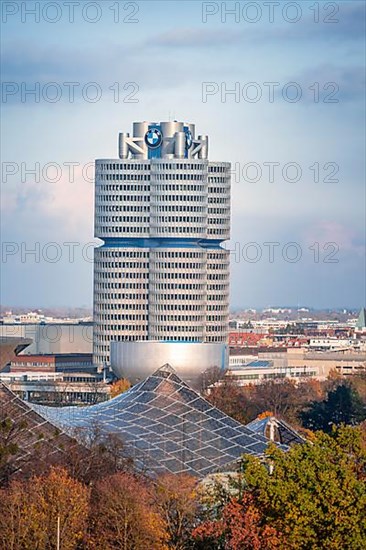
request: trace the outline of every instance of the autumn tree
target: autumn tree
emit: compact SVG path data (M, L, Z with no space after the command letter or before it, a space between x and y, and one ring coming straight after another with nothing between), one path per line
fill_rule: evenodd
M211 386L216 385L219 381L223 380L225 375L226 371L217 366L213 366L205 370L199 377L198 383L199 389L204 394Z
M296 418L296 414L300 399L300 395L295 381L287 379L281 380L268 380L261 384L256 385L253 389L253 400L257 409L258 413L267 410L273 411L274 416L281 417L291 422Z
M128 452L121 436L117 433L105 433L102 429L100 423L96 422L86 428L78 427L74 429L73 436L80 442L80 446L69 449L63 460L62 464L73 477L87 484L93 483L98 480L122 470L132 472L134 469L134 463L132 458Z
M111 398L113 398L128 390L131 386L131 384L127 379L123 378L117 380L111 384L110 390L110 394Z
M317 432L311 442L295 445L286 452L271 444L264 459L249 457L243 458L241 471L227 480L217 494L216 504L206 504L207 515L194 530L195 550L241 550L252 549L265 550L277 548L281 550L361 550L366 547L366 518L364 512L366 505L366 427L362 426L357 428L345 427L334 429L331 435Z
M0 486L7 482L10 478L12 474L22 467L24 464L25 456L20 456L19 441L22 432L26 427L26 421L15 422L8 416L1 411L0 422Z
M7 550L50 550L55 548L56 544L58 520L60 527L60 547L64 550L72 550L77 548L85 536L87 526L89 491L83 484L71 478L66 471L60 468L52 468L47 476L35 477L23 482L18 480L12 481L7 489L0 490L0 547Z
M284 548L282 538L273 527L266 525L265 518L259 508L254 496L250 493L246 491L241 498L232 497L223 509L219 519L204 522L193 531L193 537L196 542L196 549L215 550L272 550Z
M192 541L191 534L193 528L199 511L199 501L196 488L197 480L193 477L187 474L163 474L157 480L155 490L155 500L158 511L164 523L168 536L168 547L175 550L182 550L191 548Z
M48 473L52 466L63 465L66 456L78 446L77 442L60 432L56 427L44 422L33 412L28 414L25 421L24 415L18 414L11 410L7 403L2 403L0 414L0 486L6 486L14 477L25 479L34 476Z
M245 390L229 378L223 380L221 384L211 388L206 397L212 404L223 412L242 423L247 423L256 417L257 409L254 409L252 400L248 394L247 390Z
M151 491L147 483L133 475L121 472L107 477L97 482L93 491L92 524L92 531L90 543L90 548L94 550L98 549L109 550L163 550L168 548L166 544L167 536L164 527L164 522L155 508Z
M349 378L349 382L358 395L364 406L366 407L366 370L365 370L363 370L356 374L355 374ZM365 369L366 369L366 365L365 364Z
M207 399L214 405L230 416L243 423L249 422L265 411L271 411L274 416L281 418L297 427L301 426L299 416L302 410L311 402L323 399L326 394L326 388L324 384L315 380L302 380L296 381L289 379L266 380L259 384L252 384L240 386L233 380L226 378L218 385L210 390Z

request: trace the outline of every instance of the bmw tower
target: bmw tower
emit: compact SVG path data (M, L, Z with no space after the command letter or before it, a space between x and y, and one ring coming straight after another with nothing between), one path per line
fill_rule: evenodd
M104 242L95 250L94 267L94 362L100 367L109 364L118 376L125 376L133 381L144 378L165 363L171 364L183 378L191 382L209 367L225 367L227 358L229 291L229 251L221 247L230 234L230 164L225 162L212 162L208 160L208 135L196 135L194 123L175 122L137 122L133 124L133 132L119 134L119 158L96 160L95 201L95 236Z

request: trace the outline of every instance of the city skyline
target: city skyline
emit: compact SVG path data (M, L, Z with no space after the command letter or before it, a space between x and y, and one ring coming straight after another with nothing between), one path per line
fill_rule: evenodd
M1 286L1 302L21 306L44 307L62 305L92 307L92 245L83 256L83 246L92 242L93 180L91 169L82 169L97 157L114 155L117 133L139 118L194 120L205 134L215 135L211 150L211 160L226 159L232 166L231 309L286 304L310 305L317 308L360 308L365 302L365 247L363 93L363 61L364 5L353 2L339 2L337 13L314 12L313 2L303 2L300 20L290 23L297 13L275 11L273 24L265 10L255 23L253 13L225 16L215 9L220 3L154 2L155 9L137 1L138 11L120 9L118 24L110 3L104 2L100 21L90 22L96 13L76 9L72 26L64 10L58 22L51 24L52 11L35 23L29 14L22 23L22 14L8 14L3 31L3 80L14 85L3 89L2 115L2 158L5 165L2 184L2 241L6 245ZM96 82L103 93L99 101L93 102L94 87L88 90L87 100L80 91L89 82ZM48 243L57 243L61 257L57 262L45 261L43 255L55 255ZM66 243L78 243L73 262ZM40 96L23 96L22 83ZM74 102L70 101L70 82L77 82ZM34 169L39 162L39 177L22 173ZM39 261L22 249L22 242L27 250L36 250ZM61 168L59 181L55 182L55 165ZM203 10L203 4L214 4L213 12ZM218 41L219 45L213 57L210 48ZM74 178L70 178L70 163L74 163ZM46 88L53 81L60 88ZM32 52L24 46L32 40ZM51 99L61 90L59 101ZM48 162L54 166L44 173Z
M366 3L359 0L254 0L53 0L4 0L0 3L1 55L0 328L0 548L161 550L170 548L328 550L366 549L364 461L366 451L366 256L365 73Z

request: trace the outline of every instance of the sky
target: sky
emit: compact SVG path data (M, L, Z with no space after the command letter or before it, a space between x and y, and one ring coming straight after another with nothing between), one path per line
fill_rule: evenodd
M364 88L365 62L365 3L360 1L334 2L249 2L153 1L125 2L104 0L100 2L2 2L1 197L2 270L0 303L38 308L58 306L91 307L93 288L92 249L98 242L93 235L93 164L95 158L117 158L118 132L130 132L133 120L163 121L173 119L196 123L197 133L210 135L209 159L232 162L232 233L227 247L231 250L231 308L286 305L322 308L359 308L365 304L365 111Z

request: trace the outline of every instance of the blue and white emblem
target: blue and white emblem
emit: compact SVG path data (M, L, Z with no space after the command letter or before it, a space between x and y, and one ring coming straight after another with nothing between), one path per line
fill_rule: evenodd
M145 135L145 142L149 148L156 148L160 146L162 142L163 137L161 132L158 128L154 127L148 130Z
M186 148L189 149L192 145L193 140L191 131L189 130L187 130L186 133Z

